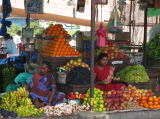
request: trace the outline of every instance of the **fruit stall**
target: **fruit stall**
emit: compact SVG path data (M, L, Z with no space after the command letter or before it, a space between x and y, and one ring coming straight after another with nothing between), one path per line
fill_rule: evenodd
M52 66L52 72L56 78L58 91L64 92L66 96L66 102L58 104L54 106L47 106L40 108L35 108L29 96L29 92L23 87L17 88L17 91L11 91L5 94L1 97L0 104L0 111L1 115L5 118L11 117L13 118L17 117L22 117L47 116L56 116L71 115L75 115L80 112L89 111L90 107L90 58L90 40L82 39L83 45L79 51L69 45L68 39L69 37L67 32L63 28L60 24L55 25L51 24L47 29L42 32L45 37L40 37L36 39L35 49L38 51L39 55L40 63L43 61L49 61ZM114 90L106 92L102 91L98 89L94 88L94 101L92 102L94 105L93 110L97 112L105 112L106 114L119 112L136 111L140 111L154 109L159 109L160 97L156 96L151 89L147 89L147 85L149 78L147 73L142 65L138 64L130 64L131 57L126 54L119 46L115 41L110 39L106 39L106 43L104 47L95 47L95 60L100 53L107 53L109 59L108 63L116 67L115 76L116 78L129 84L124 90ZM53 32L58 29L59 32ZM96 38L95 40L95 46L96 44Z

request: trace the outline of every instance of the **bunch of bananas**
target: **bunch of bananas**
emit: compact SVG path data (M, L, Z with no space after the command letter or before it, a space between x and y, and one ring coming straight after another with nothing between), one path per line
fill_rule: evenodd
M2 71L3 79L4 84L3 82L3 91L5 91L7 86L10 84L14 83L14 79L16 75L16 71L15 68L11 67L6 67L8 68L4 68Z
M148 42L147 41L146 48L146 53L148 57L153 58L159 58L160 56L160 33L159 33L157 34L156 34L155 38L151 40Z
M29 97L29 92L24 88L26 87L21 87L16 90L18 91L11 91L1 97L0 104L0 108L4 108L6 110L15 111L18 115L19 116L23 116L21 117L28 116L39 116L43 115L43 108L38 109L36 108L35 107L32 103L30 98Z
M23 105L19 106L19 107L15 109L15 111L18 115L20 117L35 116L39 116L43 115L44 109L45 108L38 108L40 109L34 108L34 105L30 105L22 106Z
M28 105L32 105L31 99L29 98L22 98L22 99L17 101L18 104L21 105L25 106Z

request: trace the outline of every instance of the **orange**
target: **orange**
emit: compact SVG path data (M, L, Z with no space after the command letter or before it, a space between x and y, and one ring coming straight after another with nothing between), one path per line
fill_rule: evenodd
M67 47L65 51L67 51L68 53L69 49Z
M154 102L158 102L159 101L158 98L154 98Z
M154 102L154 105L158 105L159 103L158 102Z
M146 100L146 98L147 97L143 96L142 95L141 100Z
M148 102L149 105L153 105L153 102Z
M61 51L61 49L59 47L57 51Z
M144 105L145 108L149 108L149 105Z
M140 103L140 106L144 106L143 103Z
M157 108L157 105L153 105L153 108Z
M149 101L153 101L153 97L149 97L148 100Z
M152 109L154 108L153 105L150 105L149 108Z

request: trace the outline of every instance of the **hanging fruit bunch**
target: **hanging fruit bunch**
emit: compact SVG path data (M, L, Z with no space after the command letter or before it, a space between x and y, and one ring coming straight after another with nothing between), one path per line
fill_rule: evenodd
M7 86L10 84L14 83L14 79L16 75L16 71L15 68L11 67L6 67L8 68L4 68L2 71L3 79L3 91L5 91Z

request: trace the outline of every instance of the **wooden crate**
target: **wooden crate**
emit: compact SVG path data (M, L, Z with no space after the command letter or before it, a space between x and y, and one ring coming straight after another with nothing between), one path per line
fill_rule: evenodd
M134 86L138 89L147 89L148 87L148 82L145 82L141 83L129 83Z
M160 59L155 59L147 57L146 60L147 67L148 66L160 66Z
M57 83L57 87L58 91L63 92L67 95L69 92L73 92L86 93L87 91L90 87L89 83L88 85L71 85L65 84Z
M159 78L160 76L160 68L158 67L154 67L156 68L147 68L146 71L149 77L152 78Z

